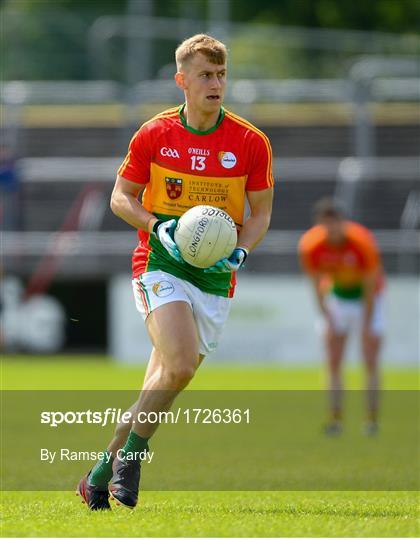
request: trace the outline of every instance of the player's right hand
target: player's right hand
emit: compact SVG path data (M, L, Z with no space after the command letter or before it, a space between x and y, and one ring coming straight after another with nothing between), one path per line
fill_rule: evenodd
M185 264L178 247L174 239L174 233L177 223L175 219L164 221L158 220L153 226L152 232L172 258L173 258L179 262Z

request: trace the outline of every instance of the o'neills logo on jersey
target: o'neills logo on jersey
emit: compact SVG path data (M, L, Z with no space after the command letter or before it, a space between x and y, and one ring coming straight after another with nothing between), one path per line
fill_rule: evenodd
M160 153L162 156L176 158L180 158L178 151L176 149L172 149L167 147L163 147L160 149Z
M194 148L190 147L189 149L188 147L188 154L196 155L201 156L209 156L210 154L210 150L206 149L198 148Z
M182 187L183 183L181 178L177 178L165 177L166 189L167 194L170 199L176 199L180 197L182 193Z
M231 152L226 152L222 151L218 153L218 159L221 164L224 168L230 169L234 167L237 163L237 159L235 155Z

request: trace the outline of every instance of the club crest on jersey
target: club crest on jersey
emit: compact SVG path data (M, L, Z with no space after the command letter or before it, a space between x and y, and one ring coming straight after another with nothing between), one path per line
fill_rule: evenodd
M170 199L176 199L180 197L182 193L182 185L183 183L181 178L177 178L165 177L166 189L167 194Z
M237 163L237 159L235 155L231 152L220 151L218 154L218 159L221 164L224 168L230 169L234 167Z

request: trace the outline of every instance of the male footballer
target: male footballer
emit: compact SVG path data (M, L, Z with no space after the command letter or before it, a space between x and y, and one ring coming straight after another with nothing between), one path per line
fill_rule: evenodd
M378 357L384 328L383 313L383 299L384 277L379 252L372 234L363 226L345 219L343 213L332 199L324 198L315 205L314 214L316 225L306 232L302 237L299 244L299 252L303 268L310 276L316 296L319 308L324 320L324 335L329 375L329 382L331 417L326 429L327 434L337 434L341 432L342 410L342 378L341 369L344 350L349 331L357 327L361 333L361 343L367 378L367 413L366 434L374 434L377 430L378 400Z
M235 287L235 274L242 266L248 255L263 238L269 226L273 196L272 153L268 138L251 124L223 107L227 73L227 52L224 44L207 35L199 34L184 41L176 50L176 84L184 93L186 103L161 113L144 123L132 138L127 155L119 169L111 200L111 208L115 214L138 230L139 241L132 258L133 288L136 306L144 320L153 347L139 399L131 408L133 423L119 425L103 459L79 482L78 491L91 510L110 508L109 495L120 504L134 509L137 503L140 477L140 459L130 459L147 449L149 440L157 428L157 423L139 423L139 413L167 411L180 391L187 386L205 356L216 348L228 315ZM224 210L234 219L238 229L238 243L231 256L204 270L192 267L183 260L174 239L174 231L178 219L189 209L199 204L208 204ZM249 216L245 218L245 203L249 205Z

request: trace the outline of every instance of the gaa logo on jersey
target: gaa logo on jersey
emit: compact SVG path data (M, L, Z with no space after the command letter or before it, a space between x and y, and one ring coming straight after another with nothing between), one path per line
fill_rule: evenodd
M218 153L218 159L221 164L224 168L230 169L234 167L237 163L237 159L235 155L231 152L228 152L222 151Z
M162 156L176 158L180 158L178 151L175 149L170 148L166 147L162 147L160 150L160 153Z
M180 197L182 193L182 185L183 183L181 178L177 178L165 177L166 189L167 194L170 199L176 199Z

